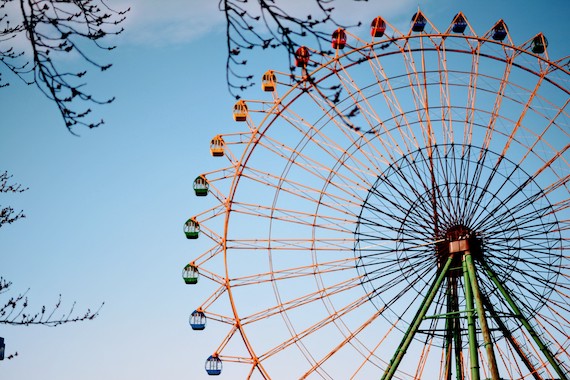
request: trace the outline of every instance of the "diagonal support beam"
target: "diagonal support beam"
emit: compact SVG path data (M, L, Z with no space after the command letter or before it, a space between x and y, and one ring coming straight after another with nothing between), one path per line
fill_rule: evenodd
M470 366L471 380L480 380L478 356L478 348L476 330L473 295L470 278L465 257L463 256L462 264L463 268L464 284L465 290L464 288L466 303L466 312L468 333L468 337L470 360Z
M478 285L478 281L476 271L471 253L467 250L464 254L464 258L469 276L470 283L477 312L481 330L487 355L488 364L492 380L500 380L492 339L486 318L481 293Z
M384 380L391 380L406 353L417 331L440 287L448 272L453 260L453 255L449 255L447 260L431 287L427 296L423 300L417 313L409 327L393 358L392 358L381 379Z
M513 312L521 321L523 325L529 333L541 351L547 359L561 380L569 380L568 376L562 369L560 365L555 358L546 345L542 340L537 332L524 315L514 299L509 292L498 279L495 273L489 265L482 259L482 265L487 274L510 306Z

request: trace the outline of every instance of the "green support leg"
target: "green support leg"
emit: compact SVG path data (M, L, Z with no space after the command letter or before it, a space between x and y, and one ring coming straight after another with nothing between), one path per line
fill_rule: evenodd
M478 281L475 268L472 257L469 251L465 251L464 256L467 269L469 273L469 279L470 281L479 321L482 334L487 355L488 364L492 380L500 380L493 344L489 329L487 323L486 317L481 295L478 284Z
M544 380L539 375L537 370L532 364L526 355L523 351L520 345L513 336L511 332L495 310L491 302L487 297L483 296L483 301L485 306L494 320L498 327L513 349L516 352L523 363L529 371L535 380Z
M465 291L467 324L468 324L468 337L470 360L470 366L471 380L480 380L478 357L478 346L477 342L475 321L474 312L474 304L471 283L466 261L464 255L463 260L463 270Z
M445 363L444 380L451 380L452 357L453 339L454 317L451 316L451 312L456 311L453 308L453 285L451 281L449 281L447 289L447 314L445 317Z
M452 262L453 255L450 255L447 261L437 277L434 283L433 283L427 296L423 301L418 312L414 318L407 331L395 354L382 377L382 380L390 380L395 373L407 350L419 328L420 324L424 318L444 279L448 272Z
M567 375L564 372L555 358L546 345L541 339L539 335L529 322L523 315L520 309L514 299L498 279L494 272L484 260L482 264L487 274L501 293L511 308L513 312L521 321L523 325L527 330L541 351L545 356L561 380L569 380Z

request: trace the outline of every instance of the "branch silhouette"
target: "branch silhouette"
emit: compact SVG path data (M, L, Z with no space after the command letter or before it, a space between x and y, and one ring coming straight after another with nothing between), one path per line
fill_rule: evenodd
M124 30L118 26L125 20L126 14L130 9L119 11L110 8L104 0L0 0L0 11L6 13L0 15L0 61L3 67L29 85L35 84L43 94L56 104L67 128L72 134L76 134L73 129L77 125L94 128L104 123L102 119L97 121L90 118L92 112L90 105L110 104L115 98L97 99L86 88L87 83L83 80L88 70L70 71L65 66L66 57L73 55L81 60L87 66L103 71L108 70L112 65L98 62L94 57L98 50L113 50L116 46L103 43L106 37L119 35ZM0 73L0 87L6 87L10 83ZM18 41L25 41L26 51L16 49Z

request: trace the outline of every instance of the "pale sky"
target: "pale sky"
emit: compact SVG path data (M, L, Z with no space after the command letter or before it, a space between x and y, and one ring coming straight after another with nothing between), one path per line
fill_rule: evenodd
M13 283L13 294L29 289L30 312L55 303L61 293L65 308L77 300L77 312L105 303L97 320L53 328L0 326L0 336L5 338L7 354L18 351L18 358L0 363L1 380L182 379L207 379L203 362L218 343L214 334L197 335L188 325L188 316L206 295L197 288L187 289L180 276L183 266L201 252L202 246L189 244L182 233L183 222L202 207L192 193L193 178L220 165L209 154L209 140L216 134L234 130L231 112L234 101L225 88L225 35L223 16L214 0L133 1L123 35L116 39L119 48L100 59L114 64L107 73L90 73L86 78L94 94L117 97L113 104L93 109L106 123L96 130L75 130L81 137L69 135L55 106L33 86L26 86L2 70L11 87L0 89L0 171L8 170L16 181L30 188L23 194L1 196L0 204L24 210L27 218L0 229L0 274ZM550 58L562 58L570 53L567 26L570 3L566 0L541 1L511 1L373 1L354 3L347 0L337 0L342 22L363 21L362 35L367 36L370 20L379 14L404 31L419 5L428 18L443 31L457 12L464 11L474 29L483 34L501 17L506 21L515 43L522 43L541 31L548 37ZM256 53L248 58L256 78L269 68L288 69L284 55ZM305 1L286 2L298 12L304 12ZM221 379L233 379L230 365L225 367ZM257 86L243 97L260 96ZM126 0L119 0L117 9L130 3ZM289 379L285 372L278 378Z

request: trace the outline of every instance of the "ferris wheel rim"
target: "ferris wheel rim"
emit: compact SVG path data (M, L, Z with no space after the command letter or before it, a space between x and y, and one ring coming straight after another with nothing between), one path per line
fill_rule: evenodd
M380 40L362 46L357 49L353 49L341 56L335 57L326 62L321 64L314 70L309 73L300 81L296 83L282 96L273 105L259 124L262 127L252 130L252 137L247 143L239 162L242 168L246 168L259 140L263 138L268 130L272 127L273 123L280 117L280 113L290 107L304 93L301 87L307 84L306 79L318 74L322 70L331 65L338 64L342 65L339 60L357 51L386 42L385 40ZM236 171L232 181L228 195L228 204L224 220L223 245L223 252L225 267L226 278L230 278L229 276L227 258L228 252L227 242L228 235L228 227L232 210L231 204L238 189L241 178L242 169ZM254 347L247 341L247 334L243 329L239 322L240 318L237 307L232 296L232 288L230 283L228 283L227 291L230 297L230 302L236 321L239 326L237 326L257 368L264 373L263 364L256 355L254 351ZM496 41L486 40L478 36L469 36L447 35L440 33L408 36L403 35L399 38L406 41L412 38L451 36L480 41L492 42L498 45L505 45ZM568 70L558 65L553 63L538 55L538 59L564 71L569 74ZM509 45L508 47L521 52L531 54L523 48ZM332 71L319 79L321 81L335 74ZM275 206L278 195L280 191L277 187L273 204ZM456 51L450 50L450 52L469 54L464 51ZM290 96L294 91L298 91L291 99ZM355 62L351 65L357 65L362 62ZM565 93L570 93L570 90L564 89ZM401 51L390 54L401 54ZM324 187L328 186L328 181L326 181ZM534 74L538 75L536 72L528 71ZM271 237L271 227L269 234ZM318 210L319 204L316 205Z

